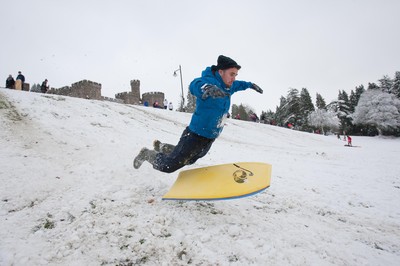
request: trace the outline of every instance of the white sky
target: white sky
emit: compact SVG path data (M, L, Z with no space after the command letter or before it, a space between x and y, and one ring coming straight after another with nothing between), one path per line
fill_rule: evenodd
M375 82L384 75L394 76L395 71L400 71L400 15L400 0L282 0L278 1L254 0L243 1L237 0L204 0L200 1L176 0L109 0L19 0L0 0L2 13L0 17L0 30L2 37L0 53L0 75L5 81L9 74L15 76L20 69L29 83L41 83L46 77L52 87L66 86L83 79L88 79L102 84L102 95L113 97L115 93L130 90L130 80L138 78L141 82L141 93L151 91L161 91L177 106L181 92L180 79L171 75L182 64L185 98L188 84L199 75L205 67L216 63L218 55L223 54L234 59L242 66L237 79L256 83L265 90L263 96L251 91L235 94L231 102L249 104L259 113L271 109L275 111L281 95L286 96L289 88L308 88L315 104L315 92L320 93L328 103L337 97L339 89L349 91L362 84L367 87L368 82Z

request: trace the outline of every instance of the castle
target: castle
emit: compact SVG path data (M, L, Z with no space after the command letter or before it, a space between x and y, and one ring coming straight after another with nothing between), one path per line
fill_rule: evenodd
M115 98L105 97L101 95L101 84L87 80L84 80L74 83L70 86L66 86L58 89L52 88L46 93L88 99L102 100L128 104L139 105L146 102L146 105L151 106L156 102L158 102L160 107L163 107L164 97L165 97L164 93L160 92L154 92L144 93L140 98L140 80L131 80L130 83L131 87L131 91L118 93L115 96Z

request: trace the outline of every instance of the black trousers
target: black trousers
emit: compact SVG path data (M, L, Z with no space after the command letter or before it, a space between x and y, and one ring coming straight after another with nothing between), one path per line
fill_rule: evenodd
M157 154L153 164L153 168L162 172L171 173L183 167L183 166L192 164L207 154L211 147L215 139L209 139L198 135L190 131L188 127L187 127L182 134L180 139L178 143L172 152L168 154L162 153Z

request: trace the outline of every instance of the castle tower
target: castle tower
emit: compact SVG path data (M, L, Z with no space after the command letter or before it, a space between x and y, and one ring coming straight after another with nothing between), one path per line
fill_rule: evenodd
M140 80L132 80L130 81L131 87L131 91L134 97L136 97L138 100L139 103L140 99Z
M140 104L140 80L131 80L130 83L131 87L131 91L129 92L125 92L119 93L115 95L115 98L118 99L122 100L125 104Z

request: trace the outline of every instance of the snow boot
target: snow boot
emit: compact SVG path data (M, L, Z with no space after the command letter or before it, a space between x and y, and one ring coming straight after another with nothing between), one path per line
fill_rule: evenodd
M155 151L160 152L165 154L169 154L174 150L175 146L170 144L160 142L159 140L154 140L153 145Z
M157 153L156 151L147 149L148 148L142 148L138 155L136 157L133 162L133 165L135 169L139 169L144 161L148 161L151 164L153 164Z

